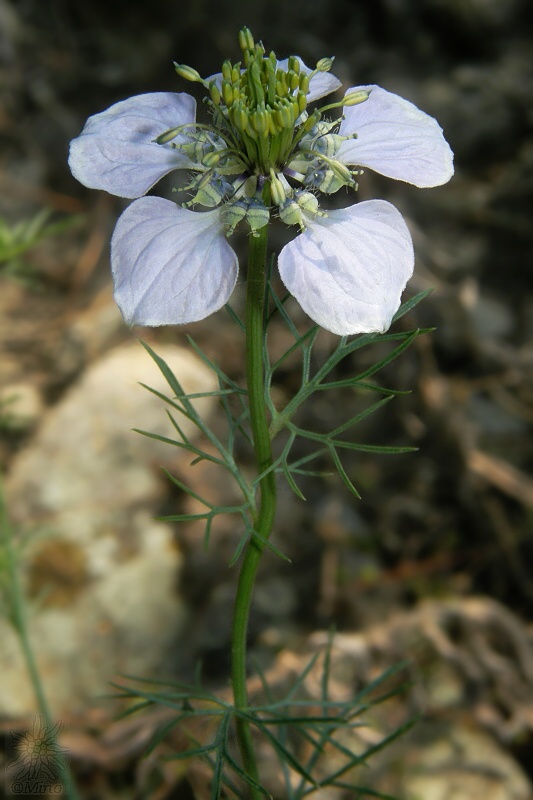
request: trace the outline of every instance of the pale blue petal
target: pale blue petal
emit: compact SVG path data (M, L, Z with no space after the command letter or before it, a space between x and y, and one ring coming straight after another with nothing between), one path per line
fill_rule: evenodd
M310 80L309 90L307 96L308 103L311 103L337 90L342 84L335 76L328 72L317 72ZM214 80L220 90L222 83L222 73L217 73L206 79L208 84ZM309 75L313 70L306 66L300 57L296 57L300 64L300 68L303 73ZM288 68L288 59L277 60L277 67L286 71Z
M69 163L73 176L88 188L101 189L123 198L137 198L146 193L155 183L172 170L191 167L191 161L169 145L158 145L153 140L166 131L183 124L195 122L196 106L195 99L184 93L161 92L135 96L115 104L105 111L89 118L80 136L71 141Z
M309 317L325 329L340 335L387 330L399 305L402 292L413 271L414 255L411 237L406 224L401 215L391 204L380 200L371 200L343 209L329 212L327 217L316 217L309 227L283 248L279 257L279 273L288 291L293 294Z
M130 324L150 326L180 324L203 319L223 306L229 298L237 281L238 267L237 256L228 243L221 224L219 209L203 213L183 209L171 201L155 197L138 199L126 209L118 220L111 242L111 260L115 289L115 299L126 321Z
M336 158L346 164L367 167L383 175L410 183L422 188L436 186L446 183L453 174L453 154L437 121L406 100L377 86L370 85L349 88L346 94L363 89L370 92L369 98L361 104L343 108L344 119L338 132L342 135L358 134L356 138L342 143Z

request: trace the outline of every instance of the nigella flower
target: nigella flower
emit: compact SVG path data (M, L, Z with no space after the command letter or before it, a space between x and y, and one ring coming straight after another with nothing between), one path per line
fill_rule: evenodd
M121 215L112 238L111 258L116 300L128 323L154 326L203 320L227 302L237 281L238 262L227 238L242 221L256 237L273 214L301 231L278 255L280 277L308 315L321 326L340 335L386 330L400 302L401 294L413 271L414 255L410 233L400 213L388 201L372 200L326 212L319 209L319 193L331 194L346 186L355 190L361 166L423 188L443 184L453 175L453 155L436 121L409 102L375 85L349 88L343 100L308 113L306 106L339 88L341 83L329 72L333 59L322 59L312 71L297 56L281 61L254 42L249 29L238 34L244 60L236 64L225 61L221 73L205 80L190 67L176 65L178 75L206 86L212 118L210 125L196 123L195 99L185 93L155 93L129 98L90 118L79 137L72 142L69 163L74 176L87 186L136 200ZM189 171L192 176L186 188L193 194L184 206L159 197L143 197L165 174L180 169ZM342 118L331 123L323 113L342 105Z

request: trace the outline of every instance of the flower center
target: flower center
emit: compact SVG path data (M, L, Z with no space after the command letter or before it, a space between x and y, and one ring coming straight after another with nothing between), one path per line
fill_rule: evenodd
M266 58L263 44L255 44L249 30L240 31L239 39L243 55L244 70L239 63L234 65L226 61L222 67L222 79L220 95L216 83L210 85L211 98L218 107L224 102L224 114L229 121L234 135L241 150L245 152L253 170L258 174L269 176L271 169L277 171L283 168L293 148L293 141L297 120L306 110L310 76L302 72L299 60L295 57L289 58L287 70L279 68L276 56L272 51Z
M205 81L196 70L184 65L175 65L180 77L203 84L209 93L206 101L212 113L212 125L183 125L165 132L155 140L159 144L178 148L194 162L196 173L186 188L194 193L187 205L199 204L210 208L225 203L224 215L228 235L242 219L246 219L253 233L268 223L271 207L277 207L280 218L288 224L305 228L307 219L320 214L315 192L334 193L343 186L357 187L354 177L358 172L351 171L334 157L346 137L337 135L338 123L321 120L323 111L340 106L337 102L307 114L309 86L314 76L330 71L333 58L322 58L310 72L296 56L291 56L282 68L274 52L266 55L264 45L255 42L249 29L243 27L238 36L243 59L236 63L224 61L220 75ZM342 101L345 106L367 100L367 92L356 92ZM295 182L303 188L294 187Z

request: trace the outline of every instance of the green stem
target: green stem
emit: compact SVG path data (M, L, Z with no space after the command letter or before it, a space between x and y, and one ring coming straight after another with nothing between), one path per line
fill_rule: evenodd
M257 236L250 236L247 284L246 311L246 372L251 425L258 474L263 473L273 463L265 398L264 368L263 357L265 287L268 225L259 230ZM257 571L265 543L272 531L276 505L276 475L272 470L260 480L260 504L254 518L254 529L258 536L250 538L243 561L239 578L234 612L232 636L232 678L235 709L246 709L248 705L246 682L248 621ZM257 783L258 774L250 726L246 720L237 719L237 733L244 769ZM252 786L250 796L254 800L262 795Z
M44 720L49 732L54 728L54 724L30 641L28 629L24 593L19 573L18 559L14 549L11 529L1 484L0 485L0 547L3 549L6 569L6 587L10 612L9 618L18 636L26 666L34 692L39 710ZM56 755L56 763L61 775L67 800L77 800L78 795L72 781L71 775L62 750L58 747Z

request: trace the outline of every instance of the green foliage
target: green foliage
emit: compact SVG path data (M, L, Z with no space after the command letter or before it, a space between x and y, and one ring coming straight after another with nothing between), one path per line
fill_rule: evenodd
M193 465L204 460L215 464L232 475L243 501L236 505L218 505L194 492L175 476L169 475L170 481L205 507L201 513L172 515L161 518L169 522L188 522L205 519L205 545L209 542L213 521L219 514L233 514L241 518L243 534L231 563L236 562L249 539L255 537L282 558L287 558L269 541L264 541L254 529L257 487L264 475L273 470L281 475L299 499L305 499L297 483L297 477L323 474L308 468L309 463L328 455L340 478L354 496L359 498L359 494L343 466L340 453L348 451L394 454L410 452L415 448L388 446L358 442L352 438L354 427L403 392L383 387L373 379L378 372L398 358L425 329L381 334L367 334L353 338L343 337L329 356L313 371L314 357L313 351L319 328L314 326L302 334L298 332L286 308L286 298L281 299L269 288L273 306L265 327L264 348L265 380L265 401L271 417L270 433L273 443L280 442L279 455L265 472L250 480L243 474L235 457L236 443L240 440L251 446L251 436L248 426L247 392L206 355L190 336L187 340L195 352L216 376L219 388L212 392L187 394L164 360L147 345L143 345L159 367L171 390L169 396L145 386L166 403L168 416L176 434L175 439L140 430L138 432L190 453ZM294 419L301 407L317 392L346 390L350 389L366 395L376 394L380 397L327 433L308 430L296 424ZM284 408L278 411L272 401L271 392L274 375L292 354L298 351L302 354L301 382L299 388ZM353 352L378 344L391 343L390 351L361 372L348 378L336 379L333 371ZM227 421L225 441L214 434L196 411L194 399L211 395L218 399ZM271 364L266 341L268 326L276 315L280 315L295 341L275 363ZM187 419L210 446L209 450L186 435L181 420ZM311 442L312 450L304 456L291 460L291 454L297 440ZM417 304L428 292L423 292L404 304L395 316L396 321ZM242 331L245 325L229 306L227 311Z
M50 751L62 781L65 795L70 800L78 800L79 796L71 776L69 766L65 758L65 753L57 740L57 734L60 726L54 723L47 701L42 679L35 656L28 629L28 616L27 601L21 579L21 555L20 546L15 543L3 490L2 479L0 474L0 612L11 625L18 639L26 668L47 733Z
M346 736L351 731L366 725L362 718L374 707L403 692L406 686L397 680L406 665L400 664L386 671L348 701L332 700L329 691L331 672L331 643L324 653L313 656L296 680L283 696L275 698L262 672L256 667L261 679L265 703L237 711L231 703L202 688L199 677L193 685L176 682L148 681L133 678L134 686L115 685L118 697L130 704L123 717L157 704L175 710L175 716L160 727L152 739L147 755L152 752L178 724L190 746L168 759L185 761L200 758L212 768L211 800L226 797L243 797L243 786L252 787L267 799L273 796L240 766L235 755L234 732L235 718L243 719L272 746L284 779L286 800L302 800L327 787L350 789L356 798L374 797L389 800L393 798L352 782L352 772L410 728L414 721L406 723L374 745L363 746L358 753L346 744ZM320 697L309 697L305 681L320 668L319 658L323 659L320 681ZM328 771L328 756L335 755L335 769Z
M237 443L252 447L247 391L212 362L190 337L190 346L215 375L219 386L214 392L187 394L169 367L148 345L144 345L168 382L169 395L147 388L167 404L167 412L176 436L169 437L138 431L189 453L193 465L203 460L213 463L232 476L242 501L231 505L219 505L187 487L178 477L168 474L170 481L204 507L199 513L170 515L161 519L172 522L205 521L205 546L209 541L213 520L222 513L239 517L243 532L230 563L236 563L247 544L254 538L282 558L287 557L256 531L259 485L267 473L278 473L298 497L305 500L296 479L321 473L310 469L310 463L327 456L340 478L355 497L360 497L342 462L340 454L351 451L391 454L408 452L414 448L356 442L353 428L402 393L382 386L374 377L403 353L420 334L427 332L421 329L341 338L331 353L320 361L314 350L318 334L316 326L300 334L287 309L286 298L279 299L268 283L269 312L263 326L264 401L270 417L270 439L277 455L266 471L251 480L241 469L236 458ZM209 764L213 773L211 800L226 797L241 797L244 785L254 798L271 797L250 772L243 769L234 750L235 722L248 726L272 746L285 779L287 800L301 800L326 787L349 789L354 797L387 797L352 783L352 771L410 727L405 725L375 745L355 754L341 736L363 724L360 716L372 706L388 698L391 693L375 694L399 668L388 672L346 703L329 697L330 649L324 658L321 699L306 697L305 679L316 666L317 655L282 699L275 699L262 676L266 704L253 707L237 707L202 689L199 680L194 686L163 684L158 688L119 687L121 697L136 701L127 713L158 703L174 709L177 715L154 738L153 747L176 725L189 737L190 747L174 757L181 760L199 757ZM365 405L329 432L320 432L307 429L295 421L300 410L315 393L348 391L365 398ZM302 363L300 385L283 408L277 409L272 399L272 387L276 372L285 366L288 358L299 351ZM207 395L217 398L226 418L225 435L217 436L199 416L194 401ZM267 343L268 327L276 317L284 323L294 340L283 355L271 364ZM337 367L358 350L380 346L372 365L347 378L338 378ZM417 304L427 293L421 293L404 304L396 315L397 320ZM305 442L308 452L295 458L291 456L297 442ZM228 313L244 334L246 325L229 306ZM185 433L183 419L188 420L199 435L193 438ZM334 754L335 770L328 772L328 754ZM208 732L198 736L198 721L203 721Z
M43 209L30 219L23 220L15 224L10 223L4 218L0 217L0 275L4 275L24 282L35 283L35 275L31 265L25 258L26 254L38 244L45 239L59 235L80 221L81 216L69 216L59 221L49 222L52 212L48 209Z

